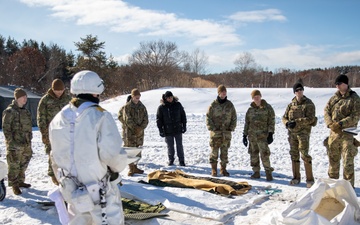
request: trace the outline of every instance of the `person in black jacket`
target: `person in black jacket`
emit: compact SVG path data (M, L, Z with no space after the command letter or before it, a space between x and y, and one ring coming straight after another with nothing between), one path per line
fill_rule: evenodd
M158 108L156 118L157 124L161 137L165 137L165 140L167 144L169 161L168 164L169 166L174 165L174 156L175 152L174 145L174 140L175 138L177 154L179 160L180 166L185 166L184 154L182 140L182 134L186 132L186 125L187 121L185 112L183 107L178 100L178 98L173 96L172 92L167 91L162 95L162 99L160 101L161 104Z

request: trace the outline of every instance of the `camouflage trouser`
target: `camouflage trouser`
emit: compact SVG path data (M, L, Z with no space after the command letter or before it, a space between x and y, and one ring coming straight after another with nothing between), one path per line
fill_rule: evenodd
M271 153L267 143L267 140L261 140L251 141L249 138L249 147L248 152L250 155L250 164L254 172L259 172L260 170L260 158L261 158L262 163L265 170L266 171L274 171L274 168L271 167L270 159L270 155ZM260 157L259 158L259 153L260 155Z
M310 134L298 133L293 133L289 132L288 134L289 134L288 140L290 145L290 149L289 154L290 152L291 160L294 161L299 162L300 158L300 154L301 152L301 157L303 161L307 163L311 163L312 159L312 158L309 154L309 146Z
M211 151L209 160L212 165L212 163L216 163L218 162L219 152L219 148L220 150L220 158L221 162L220 164L224 166L228 163L228 150L230 146L231 138L230 139L221 137L211 137L210 139L210 143Z
M51 176L55 176L54 172L53 171L51 157L50 159L51 145L49 144L45 144L45 151L48 156L48 175Z
M341 133L343 134L338 134L332 131L328 140L328 147L327 152L329 159L329 165L328 174L330 178L339 179L340 163L341 157L343 164L343 178L351 183L354 188L354 157L357 155L358 151L357 147L354 144L354 138L351 134Z
M28 166L33 153L30 144L29 146L25 146L21 147L11 148L11 150L7 149L7 153L8 173L8 184L9 186L18 185L26 180L25 179L25 172Z

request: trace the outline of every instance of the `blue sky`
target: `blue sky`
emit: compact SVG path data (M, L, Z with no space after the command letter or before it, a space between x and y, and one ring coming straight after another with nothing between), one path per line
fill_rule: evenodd
M64 48L67 52L72 51L76 54L74 43L90 34L98 37L99 41L105 42L105 51L108 56L112 55L121 63L127 63L127 57L140 47L140 42L161 40L175 42L180 50L191 52L198 48L209 57L208 73L228 71L235 68L234 61L237 57L245 52L250 52L254 57L256 63L265 69L274 71L280 68L298 70L346 65L360 65L360 31L359 27L360 15L360 0L341 1L337 0L291 0L180 0L176 1L164 0L129 0L125 1L117 0L2 0L0 4L0 34L6 38L11 37L20 42L31 39L48 44L55 43Z

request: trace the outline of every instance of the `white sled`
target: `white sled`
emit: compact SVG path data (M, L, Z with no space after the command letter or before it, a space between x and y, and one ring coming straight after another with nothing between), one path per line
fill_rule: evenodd
M4 200L4 199L6 195L6 188L4 183L4 179L6 176L8 171L6 162L0 161L0 201Z

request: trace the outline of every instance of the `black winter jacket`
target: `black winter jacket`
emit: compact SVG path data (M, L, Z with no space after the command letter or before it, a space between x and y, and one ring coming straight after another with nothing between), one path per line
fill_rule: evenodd
M165 99L161 99L161 103L159 107L158 108L156 118L157 125L160 133L164 133L166 137L167 136L175 135L181 133L183 129L186 130L186 125L187 121L185 112L183 107L181 103L179 102L177 97L174 97L173 102L171 103L167 102Z

